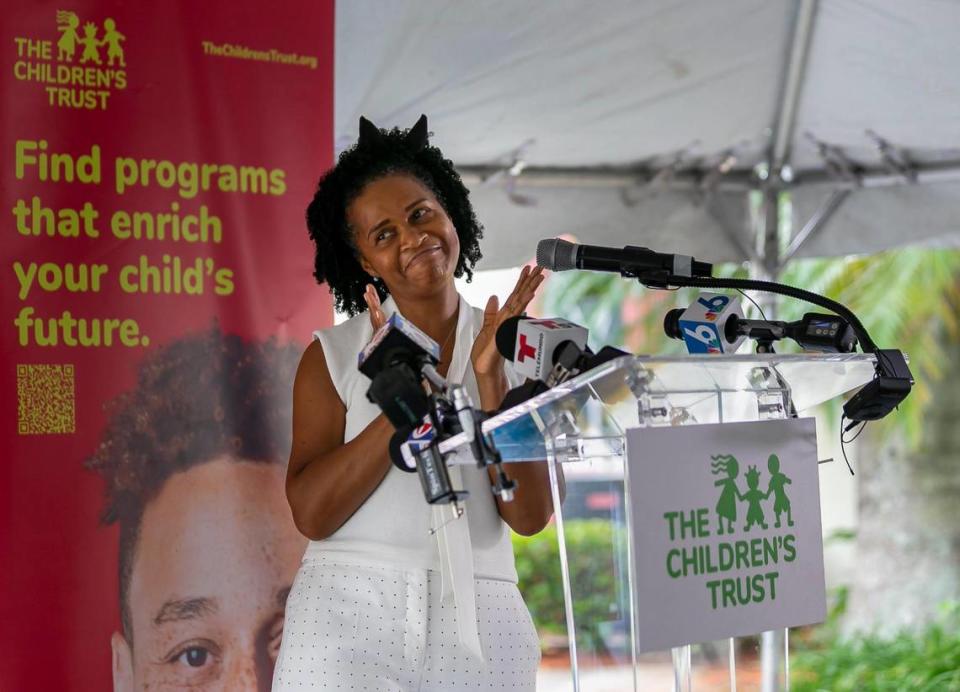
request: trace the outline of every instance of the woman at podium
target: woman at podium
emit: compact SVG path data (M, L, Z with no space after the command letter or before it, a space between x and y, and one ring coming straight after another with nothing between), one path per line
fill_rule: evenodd
M480 408L494 410L515 380L495 348L495 330L505 320L523 312L543 278L540 269L524 269L503 307L492 296L483 311L469 306L455 289L454 278L471 273L480 256L482 230L455 167L429 141L425 115L410 130L383 130L361 117L359 142L341 154L336 165L322 177L307 211L307 226L315 247L315 278L330 288L339 309L353 316L343 324L318 331L302 357L294 387L293 441L287 477L287 495L297 527L311 540L287 601L284 633L274 675L274 690L328 689L345 683L364 690L534 689L539 656L539 639L516 585L517 578L508 528L528 536L544 528L553 512L546 464L510 464L505 471L519 484L514 501L505 503L492 494L489 471L469 466L451 468L455 485L470 491L462 518L449 522L449 509L426 504L417 475L394 468L387 448L394 427L365 396L371 382L357 370L357 355L394 311L413 323L442 346L438 370L450 381L462 383Z

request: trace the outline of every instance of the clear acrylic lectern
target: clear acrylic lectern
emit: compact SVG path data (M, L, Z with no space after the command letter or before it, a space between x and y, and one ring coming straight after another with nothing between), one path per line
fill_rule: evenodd
M762 633L759 646L732 639L680 647L659 658L669 661L649 676L635 648L635 625L645 614L635 611L631 556L629 470L625 461L625 431L636 427L726 423L791 417L867 383L874 375L875 358L870 354L758 355L662 357L625 356L602 365L486 421L482 427L491 434L505 462L545 460L550 470L563 585L573 690L691 690L699 665L726 668L719 688L736 689L737 657L748 656L759 663L761 681L741 686L773 690L786 688L788 641L786 630ZM452 453L447 463L473 463L462 435L441 443L441 452ZM583 517L589 517L591 541L581 540ZM564 484L565 500L561 502L560 482ZM578 492L581 486L592 492Z

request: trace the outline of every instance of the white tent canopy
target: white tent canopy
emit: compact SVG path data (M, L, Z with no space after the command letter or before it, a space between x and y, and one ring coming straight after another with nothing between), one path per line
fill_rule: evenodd
M947 0L771 0L537 1L343 0L336 10L335 128L338 151L356 139L358 116L365 115L381 126L411 126L420 113L428 113L434 142L457 164L471 188L477 212L486 229L483 269L513 266L532 257L537 239L569 233L590 244L643 245L713 261L761 259L773 272L786 257L774 249L777 229L792 228L795 242L787 256L820 256L875 251L910 243L960 246L960 3ZM790 190L794 219L750 211L749 192L762 192L769 212L781 190Z

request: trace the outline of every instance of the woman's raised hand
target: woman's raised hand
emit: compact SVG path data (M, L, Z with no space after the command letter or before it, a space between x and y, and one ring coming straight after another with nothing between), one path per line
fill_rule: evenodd
M531 270L529 266L524 266L513 291L504 303L503 307L499 307L497 296L491 296L484 310L483 325L474 343L471 353L471 360L477 378L500 376L503 359L496 348L495 335L500 325L509 318L521 315L534 296L537 289L544 279L542 267L537 266Z
M383 311L378 293L372 284L367 284L364 295L364 299L368 307L368 311L371 324L375 333L387 322Z

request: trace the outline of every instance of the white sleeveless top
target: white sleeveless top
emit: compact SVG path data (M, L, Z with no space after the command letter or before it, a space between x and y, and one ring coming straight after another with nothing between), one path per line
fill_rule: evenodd
M398 568L415 568L442 571L437 537L431 536L428 531L436 525L441 512L426 503L417 473L405 473L392 464L383 481L351 517L329 538L309 543L305 558L318 557L371 560ZM462 465L453 475L455 488L461 482L470 495L464 502L465 515L456 522L467 521L475 577L497 579L516 583L517 577L508 527L499 515L487 472L472 465ZM344 443L349 442L367 427L381 410L365 397L371 381L357 369L358 355L373 335L368 313L362 313L339 325L314 332L322 347L333 384L346 409ZM453 353L448 379L462 384L468 391L475 405L479 406L479 396L470 357L473 341L482 326L483 311L469 306L461 296ZM389 297L381 306L386 317L396 312L395 302ZM521 380L506 363L506 374L511 387ZM441 514L449 519L449 511Z

